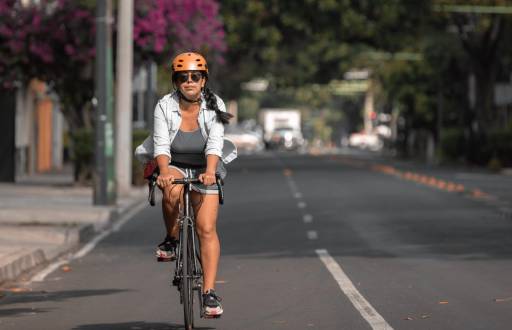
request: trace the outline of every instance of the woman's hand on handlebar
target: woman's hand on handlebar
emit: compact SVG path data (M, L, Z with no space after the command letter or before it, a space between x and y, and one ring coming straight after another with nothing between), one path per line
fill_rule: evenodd
M164 189L165 187L170 186L175 178L174 177L171 173L162 173L157 177L157 181L156 182L158 186L160 189Z
M198 178L200 182L201 182L205 185L212 185L216 183L216 179L215 172L208 172L207 170L207 172L200 174Z

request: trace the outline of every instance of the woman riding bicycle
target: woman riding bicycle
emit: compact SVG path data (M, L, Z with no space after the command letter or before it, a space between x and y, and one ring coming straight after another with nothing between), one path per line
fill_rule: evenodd
M158 164L159 172L157 184L163 193L162 206L167 235L163 242L158 245L156 255L159 261L170 261L175 259L179 226L177 221L180 199L182 195L182 186L173 184L174 179L186 177L198 177L201 183L192 185L192 200L196 222L196 228L200 243L201 262L204 273L203 289L204 313L208 316L220 316L223 312L219 297L215 293L214 286L220 254L220 245L216 230L217 215L219 206L216 173L221 166L224 132L224 124L227 124L232 115L227 113L223 101L206 87L208 76L208 66L203 56L197 53L189 52L177 55L172 62L172 81L176 91L163 97L157 104L154 114L154 156Z

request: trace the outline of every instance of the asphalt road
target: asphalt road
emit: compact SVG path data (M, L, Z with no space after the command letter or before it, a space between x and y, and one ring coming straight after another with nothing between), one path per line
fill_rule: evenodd
M351 164L344 156L304 156L288 154L268 154L242 157L231 166L226 184L226 202L221 211L218 229L221 238L222 254L217 289L223 300L225 315L219 320L196 320L197 329L386 329L512 329L512 220L499 216L491 206L460 194L435 189ZM148 330L182 329L183 315L176 289L169 286L173 266L169 263L156 263L153 254L154 247L163 237L163 226L159 207L148 206L116 232L107 237L88 255L50 274L44 282L31 284L27 292L11 292L0 298L0 329Z

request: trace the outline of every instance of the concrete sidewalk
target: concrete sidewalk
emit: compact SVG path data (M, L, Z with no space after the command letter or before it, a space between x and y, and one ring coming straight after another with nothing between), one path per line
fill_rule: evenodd
M15 279L21 274L38 266L46 264L61 255L76 248L97 233L107 228L121 216L140 203L144 201L147 196L146 187L138 187L133 189L129 196L118 198L117 205L109 206L92 206L93 191L91 187L82 187L74 186L69 173L55 173L51 174L41 174L29 177L19 178L16 184L0 184L0 284Z

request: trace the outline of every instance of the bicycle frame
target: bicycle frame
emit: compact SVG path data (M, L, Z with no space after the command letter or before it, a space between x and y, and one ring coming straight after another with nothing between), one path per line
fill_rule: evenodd
M193 329L193 300L194 290L198 290L199 301L202 306L201 295L202 282L201 284L202 272L198 259L199 254L196 249L194 216L193 214L190 199L190 188L191 182L185 182L184 185L183 199L184 199L182 214L179 218L180 234L178 248L178 253L173 283L177 281L184 312L185 329Z
M195 289L198 293L198 300L201 306L203 305L202 290L202 278L203 274L201 264L201 258L196 239L195 225L195 221L190 199L191 184L201 182L196 178L174 179L173 184L184 184L183 201L183 208L178 219L180 228L179 241L177 251L176 267L174 273L172 284L176 286L180 293L180 303L183 304L184 309L185 329L193 329L193 292ZM217 185L219 189L219 203L223 205L222 179L217 175ZM205 317L202 309L200 307L200 317Z

